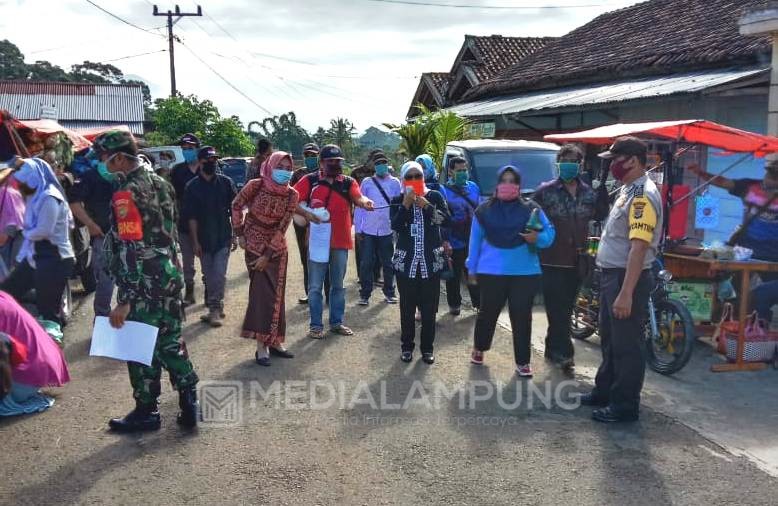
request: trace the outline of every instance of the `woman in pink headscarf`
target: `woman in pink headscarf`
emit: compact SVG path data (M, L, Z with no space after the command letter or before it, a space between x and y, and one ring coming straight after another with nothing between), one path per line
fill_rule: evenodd
M64 386L70 379L66 363L61 350L55 342L29 313L22 308L9 294L0 291L0 416L8 416L43 411L55 403L52 399L41 394L38 388Z
M241 335L257 341L256 361L259 365L270 366L270 353L285 358L294 356L283 347L285 339L285 291L287 260L288 256L285 235L297 206L298 194L289 184L294 168L292 158L287 152L274 152L263 164L261 177L249 181L234 200L232 207L232 224L234 233L239 239L239 243L245 251L246 262L250 275L249 299Z

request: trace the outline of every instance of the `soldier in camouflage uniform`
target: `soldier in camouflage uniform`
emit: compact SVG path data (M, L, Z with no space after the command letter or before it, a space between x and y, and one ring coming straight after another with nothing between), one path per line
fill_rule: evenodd
M161 368L167 369L174 388L178 390L181 411L177 420L181 426L196 427L198 415L196 388L198 378L188 357L181 335L183 312L181 294L183 279L178 259L177 212L173 187L166 181L152 172L143 170L137 157L138 148L130 132L109 131L95 139L93 148L100 161L98 169L102 176L113 182L115 191L112 198L111 229L106 238L106 262L118 286L117 305L110 314L111 325L119 329L127 319L148 324L159 328L152 364L148 366L134 362L127 362L136 408L123 418L110 420L109 426L114 430L124 432L159 429L158 399L161 389Z

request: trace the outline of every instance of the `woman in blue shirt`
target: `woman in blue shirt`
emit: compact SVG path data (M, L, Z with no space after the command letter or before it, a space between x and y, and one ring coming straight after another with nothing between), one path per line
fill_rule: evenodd
M540 283L541 268L537 250L549 247L553 243L555 234L553 226L539 208L522 200L520 191L521 177L519 170L512 166L504 166L498 173L498 182L494 195L476 210L470 234L469 253L466 266L470 275L470 282L480 285L481 303L474 331L474 347L471 360L474 364L483 364L483 353L490 349L499 315L507 300L513 336L513 342L517 374L522 377L532 377L530 364L532 304ZM535 209L543 229L528 231L527 226Z

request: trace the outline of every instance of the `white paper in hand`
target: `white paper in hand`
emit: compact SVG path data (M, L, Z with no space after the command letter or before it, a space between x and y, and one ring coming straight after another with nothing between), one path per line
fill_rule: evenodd
M111 327L108 317L99 317L95 319L94 329L91 343L90 356L101 356L126 361L138 362L148 366L152 363L154 351L159 328L139 322L127 321L121 329Z
M311 222L309 234L309 257L311 261L321 263L327 263L329 260L330 247L331 229L331 222L317 224Z

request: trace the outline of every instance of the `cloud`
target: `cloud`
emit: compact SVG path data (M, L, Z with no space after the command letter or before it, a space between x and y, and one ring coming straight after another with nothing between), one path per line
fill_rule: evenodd
M504 0L465 0L471 4L494 5L604 3L602 7L559 10L482 10L400 5L362 0L291 0L260 2L249 0L202 0L203 18L183 18L174 29L186 46L175 45L177 81L180 92L211 99L224 115L237 114L245 122L265 117L265 113L230 88L187 51L187 46L235 86L275 114L294 110L303 126L312 131L337 116L350 118L362 131L372 125L403 120L422 71L448 71L466 35L560 36L603 12L631 4L635 0L529 0L521 3ZM27 1L0 0L5 19L15 19L5 27L3 37L17 43L29 61L46 59L64 68L84 60L101 61L168 48L164 29L150 34L121 23L82 0L46 1L46 15L40 14L43 0ZM115 62L126 74L137 75L149 84L154 98L169 94L168 54L164 52ZM97 4L136 25L147 28L164 26L165 18L151 16L153 0L132 0L128 2L94 0ZM176 2L156 2L163 12L177 3L186 11L194 11L197 5L192 0ZM261 54L291 59L299 63L268 57ZM462 3L451 0L430 0L441 3Z

